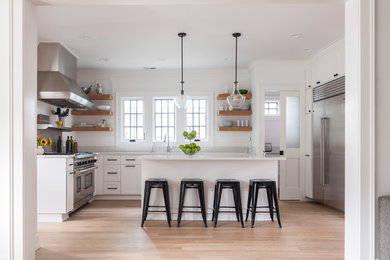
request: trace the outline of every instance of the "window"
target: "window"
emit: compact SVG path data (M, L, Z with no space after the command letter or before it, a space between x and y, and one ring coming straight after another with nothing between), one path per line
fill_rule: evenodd
M186 123L186 127L188 132L195 130L197 133L197 139L203 140L207 139L207 127L208 123L207 116L207 99L192 99L187 101Z
M176 141L176 113L174 99L172 98L155 98L154 101L154 141L160 142L164 141L166 136L171 141Z
M274 101L265 101L264 105L265 109L265 115L270 116L279 116L279 101L272 100Z
M144 102L142 99L132 98L123 98L122 101L122 133L121 133L123 141L138 140L144 140Z

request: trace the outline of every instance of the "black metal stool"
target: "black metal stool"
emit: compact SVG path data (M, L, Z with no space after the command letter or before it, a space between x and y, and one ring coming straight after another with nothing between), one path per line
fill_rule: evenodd
M144 225L144 221L146 220L148 212L166 212L168 224L170 228L171 226L171 221L170 204L169 195L168 180L164 178L150 178L145 181L144 196L143 208L142 221L141 227L145 226ZM165 206L151 206L149 205L151 189L153 188L157 188L162 189L163 193ZM165 210L149 210L149 207L152 207L156 208L161 207L165 207Z
M181 220L182 214L183 213L201 213L203 218L204 226L207 227L206 211L205 206L204 187L203 180L199 179L183 179L181 182L180 191L180 195L178 211L177 225L179 228ZM200 206L183 206L184 202L185 192L188 188L194 189L198 189L200 204ZM183 211L184 208L199 208L202 210L200 211Z
M246 221L248 220L249 212L251 210L251 227L253 228L255 220L256 213L269 213L272 221L274 220L274 213L278 214L277 215L278 223L280 228L282 227L281 223L278 203L278 199L276 187L276 182L272 180L266 179L252 179L249 183L248 199L247 206ZM257 206L257 204L259 189L263 189L266 188L268 202L268 206ZM257 208L268 208L268 211L257 211ZM275 208L274 206L275 203Z
M241 197L240 188L240 183L238 180L232 179L217 179L215 185L214 197L214 201L213 214L212 221L214 221L214 227L216 227L219 213L235 213L232 211L220 211L220 208L235 208L236 218L237 216L237 221L242 223L241 224L242 228L244 228L244 225L242 211ZM224 189L232 189L233 193L234 201L235 206L221 206L220 203L221 203L222 191Z

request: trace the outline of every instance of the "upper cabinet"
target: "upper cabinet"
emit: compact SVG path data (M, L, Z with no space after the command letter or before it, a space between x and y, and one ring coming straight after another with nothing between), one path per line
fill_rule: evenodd
M309 63L310 71L307 71L307 74L310 74L310 86L315 87L321 85L329 81L344 75L345 73L345 60L344 39L341 39L336 42L320 53L312 59Z

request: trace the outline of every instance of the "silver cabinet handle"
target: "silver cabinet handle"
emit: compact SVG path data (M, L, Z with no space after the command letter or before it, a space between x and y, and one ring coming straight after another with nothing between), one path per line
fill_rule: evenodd
M113 188L109 187L106 189L111 190L117 190L119 188Z
M107 172L107 174L118 174L118 172Z
M76 170L75 172L81 173L84 172L94 170L98 168L96 165L95 167L93 167L81 170Z
M135 161L137 159L126 159L126 161Z
M107 159L107 161L117 161L117 159Z
M126 167L135 167L135 165L126 165Z

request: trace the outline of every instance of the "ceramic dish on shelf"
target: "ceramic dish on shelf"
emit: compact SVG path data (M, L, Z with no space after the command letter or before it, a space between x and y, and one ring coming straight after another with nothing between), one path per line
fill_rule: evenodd
M250 104L243 104L240 108L240 110L250 110Z
M97 110L106 111L110 110L110 106L108 105L98 105L100 106L96 106Z
M233 121L227 120L221 120L223 121L219 121L219 125L222 127L232 127L233 125Z

